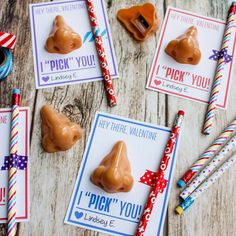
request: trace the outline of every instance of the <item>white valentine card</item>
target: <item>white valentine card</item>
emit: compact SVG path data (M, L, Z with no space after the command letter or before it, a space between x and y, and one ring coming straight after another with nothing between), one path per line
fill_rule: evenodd
M65 223L113 235L120 235L131 236L135 234L141 214L150 191L150 187L145 180L145 177L149 178L151 173L156 171L158 167L170 133L168 128L116 116L98 112L94 120L83 159L65 219ZM135 180L131 192L107 193L101 188L93 184L90 180L90 176L106 155L110 153L114 145L120 140L125 141L127 148L127 154L131 167L131 174ZM145 234L147 236L160 235L165 217L171 180L174 169L177 148L175 148L173 156L169 163L165 177L168 183L163 193L158 196L152 215Z
M17 209L16 218L17 222L20 222L29 220L29 124L29 108L24 108L20 108L19 123L18 151L17 176L16 183L17 181L16 207ZM0 153L0 223L7 223L7 208L8 186L8 171L12 164L12 160L9 155L10 132L11 120L11 109L0 109L0 128L1 132Z
M67 1L57 1L45 3L29 4L32 40L34 61L36 88L42 88L80 83L92 81L102 80L102 74L92 31L89 17L85 0L71 0ZM53 28L54 18L59 15L62 16L66 24L75 32L80 35L82 43L81 47L67 54L49 53L45 48L45 44ZM107 16L106 7L103 0L96 0L94 3L99 24L99 29L95 32L101 35L103 42L109 67L112 78L118 78L118 69L111 35Z
M203 103L208 103L216 67L217 63L217 59L220 54L220 50L225 26L225 22L220 20L203 16L197 14L171 7L169 7L166 13L161 32L159 41L151 70L147 84L147 88L153 90ZM179 63L165 53L165 49L169 42L184 34L190 26L196 26L198 34L197 37L201 54L200 62L196 65L184 64ZM235 49L235 33L233 27L233 34L227 51L222 53L227 62L225 65L220 91L218 98L218 106L226 109L228 93L233 62L233 57Z

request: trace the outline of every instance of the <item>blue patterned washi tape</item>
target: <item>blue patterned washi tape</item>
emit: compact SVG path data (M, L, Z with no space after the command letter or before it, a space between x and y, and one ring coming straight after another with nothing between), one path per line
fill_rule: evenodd
M10 50L6 48L0 47L0 81L9 75L12 70L13 63L12 60L12 54Z

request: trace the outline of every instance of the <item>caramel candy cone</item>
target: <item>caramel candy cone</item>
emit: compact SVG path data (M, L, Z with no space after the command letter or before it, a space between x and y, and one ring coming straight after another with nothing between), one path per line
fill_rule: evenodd
M185 33L174 40L170 41L165 50L166 53L178 62L184 64L190 64L194 65L198 64L201 58L201 52L199 48L199 44L197 38L197 28L193 26L192 25Z
M82 45L82 41L80 35L73 31L71 27L66 24L63 17L59 15L55 17L53 28L46 42L45 46L46 50L50 53L54 53L65 54L69 53L81 47Z
M100 187L105 191L111 193L123 192L127 192L130 191L133 185L133 178L131 174L131 169L129 161L127 155L127 148L125 142L121 141L118 141L114 146L111 152L106 156L104 158L100 164L94 171L91 177L91 181L96 185Z
M44 105L41 110L42 128L42 145L46 152L53 153L53 152L64 151L70 149L82 136L82 131L81 127L77 124L73 122L70 121L65 115L61 114L60 114L56 111L50 106L48 105Z

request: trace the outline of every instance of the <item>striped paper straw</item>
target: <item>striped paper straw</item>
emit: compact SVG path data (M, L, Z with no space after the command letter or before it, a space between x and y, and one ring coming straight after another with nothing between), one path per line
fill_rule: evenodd
M203 134L209 135L213 124L213 120L215 115L215 111L217 103L219 92L220 87L221 85L221 81L225 64L225 60L224 57L220 57L217 64L215 76L213 82L211 93L207 110L205 117L205 119L203 129ZM226 50L228 49L229 41L231 40L235 18L236 8L236 2L232 2L231 6L229 10L226 26L222 42L221 51Z
M108 63L106 58L105 49L104 49L101 35L97 32L100 32L99 27L98 20L95 11L93 0L86 0L89 15L92 29L94 34L96 47L100 63L103 76L104 80L105 89L106 89L108 103L111 108L117 104L116 97L114 92L112 80L109 69Z
M236 119L232 121L229 126L227 126L224 130L215 140L212 144L212 145L207 148L204 153L200 155L198 159L180 179L177 184L180 188L184 187L203 167L207 162L211 160L211 159L215 154L226 142L232 135L235 132L236 128Z
M235 154L232 156L225 162L207 179L186 199L176 208L176 212L179 214L180 214L192 205L195 200L203 193L214 183L236 162L236 154Z
M231 156L235 151L236 153L236 135L234 135L221 150L207 165L185 189L181 192L180 196L182 199L186 199L208 176L216 169L227 156Z
M12 105L12 113L11 124L10 145L10 158L12 158L12 167L10 167L9 172L8 196L8 218L7 235L10 236L15 236L16 234L17 229L16 216L16 190L17 168L17 163L18 143L19 121L19 108L20 96L20 92L17 88L13 90Z

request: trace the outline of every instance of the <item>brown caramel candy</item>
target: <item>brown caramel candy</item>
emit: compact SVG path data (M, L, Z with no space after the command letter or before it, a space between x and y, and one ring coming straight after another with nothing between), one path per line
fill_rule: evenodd
M165 47L165 52L179 63L196 65L197 64L198 64L201 58L201 52L199 48L199 44L197 38L197 28L193 26L192 25L185 33L174 40L170 41L166 48Z
M49 105L45 105L41 108L42 130L42 145L46 152L51 153L60 151L64 151L70 149L82 136L82 131L81 127L77 124L73 122L70 121L65 115L61 114L60 114L56 111L50 106Z
M153 32L157 31L158 28L160 24L160 20L157 16L156 9L154 5L150 3L146 3L146 4L139 6L134 6L130 8L126 9L122 9L118 11L117 16L117 17L123 24L128 31L132 34L135 39L139 41L143 41Z
M65 54L69 53L81 47L82 43L80 35L73 31L71 27L68 26L65 22L63 17L59 15L55 17L53 28L46 42L45 46L46 50L50 53L54 53Z
M131 174L131 169L129 161L127 155L127 148L125 142L121 141L118 141L114 146L111 152L106 156L104 158L100 164L94 171L91 177L91 181L96 185L100 187L105 191L111 193L123 192L127 192L130 191L133 185L133 178Z

